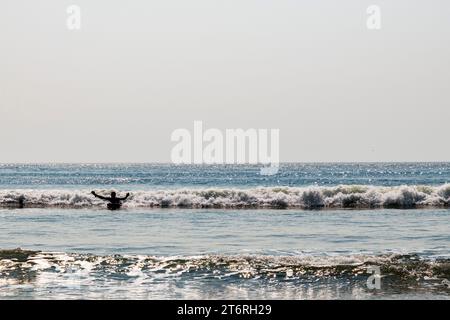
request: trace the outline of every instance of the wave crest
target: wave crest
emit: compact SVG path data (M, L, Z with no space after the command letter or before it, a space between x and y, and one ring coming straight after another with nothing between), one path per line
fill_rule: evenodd
M379 266L384 276L413 279L448 279L450 275L450 260L446 258L440 258L431 260L422 258L416 254L351 255L347 256L312 256L308 255L290 256L255 255L212 255L190 256L170 256L118 255L100 256L88 254L45 252L15 249L11 250L0 250L0 277L24 275L34 272L52 271L63 272L76 268L91 272L97 272L101 271L113 275L119 273L131 276L135 276L136 272L149 274L160 273L172 274L193 273L197 275L212 275L219 278L236 276L241 278L280 277L340 277L357 276L366 273L369 266Z
M353 185L343 185L332 187L283 187L240 189L227 188L158 190L134 191L128 201L124 202L124 207L133 208L157 207L166 208L294 208L310 209L331 208L404 208L427 207L450 207L450 183L440 186L404 186L388 187ZM104 202L94 197L86 190L0 190L0 207L65 207L69 208L100 207L104 206ZM106 195L110 190L103 191Z

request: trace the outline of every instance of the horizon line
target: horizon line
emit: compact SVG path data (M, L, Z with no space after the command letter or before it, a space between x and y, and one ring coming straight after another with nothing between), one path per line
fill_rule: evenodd
M228 163L206 164L207 163L197 164L192 163L190 164L177 164L170 162L144 162L136 161L138 162L123 161L101 162L70 162L58 161L54 162L46 161L48 162L42 161L44 162L0 162L0 165L51 165L49 164L58 165L65 165L63 164L72 165L86 165L105 164L109 165L118 164L148 164L163 165L186 166L228 166L232 165L239 166L249 165L254 166L265 166L270 165L270 163L266 164L258 163L254 164L246 163ZM279 162L280 165L285 164L386 164L393 163L391 164L408 163L450 163L450 160L446 160L442 161L441 160L423 161L411 161L406 161L291 161Z

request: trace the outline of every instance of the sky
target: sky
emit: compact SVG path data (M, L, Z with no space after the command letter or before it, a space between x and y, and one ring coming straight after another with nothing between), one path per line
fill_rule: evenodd
M0 5L0 162L170 162L171 151L175 144L170 139L172 131L181 128L193 130L194 120L202 121L205 128L231 129L235 128L280 129L280 162L384 161L450 161L449 135L450 103L450 2L445 0L370 0L317 0L313 1L287 0L95 0L43 0L39 1L5 0ZM367 8L371 5L379 5L381 30L367 29ZM72 31L67 26L69 5L77 5L81 10L81 29Z

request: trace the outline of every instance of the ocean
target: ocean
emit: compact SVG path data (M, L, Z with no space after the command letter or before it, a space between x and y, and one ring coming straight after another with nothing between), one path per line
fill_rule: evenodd
M261 166L251 165L98 164L0 164L0 299L338 299L450 299L450 163L285 163L280 165L278 174L271 176L260 175ZM107 210L105 202L91 195L92 189L104 196L115 190L121 198L129 191L130 196L117 211Z

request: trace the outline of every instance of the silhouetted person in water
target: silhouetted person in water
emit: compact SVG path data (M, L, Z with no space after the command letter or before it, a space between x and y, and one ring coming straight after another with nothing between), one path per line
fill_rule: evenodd
M128 192L125 197L122 198L116 197L116 193L115 192L111 192L111 196L109 197L104 197L96 194L95 191L90 192L96 197L109 202L106 207L110 210L115 210L120 209L121 205L122 205L122 201L124 201L128 198L130 194Z
M20 208L24 208L25 204L25 196L21 195L18 199L18 207Z

